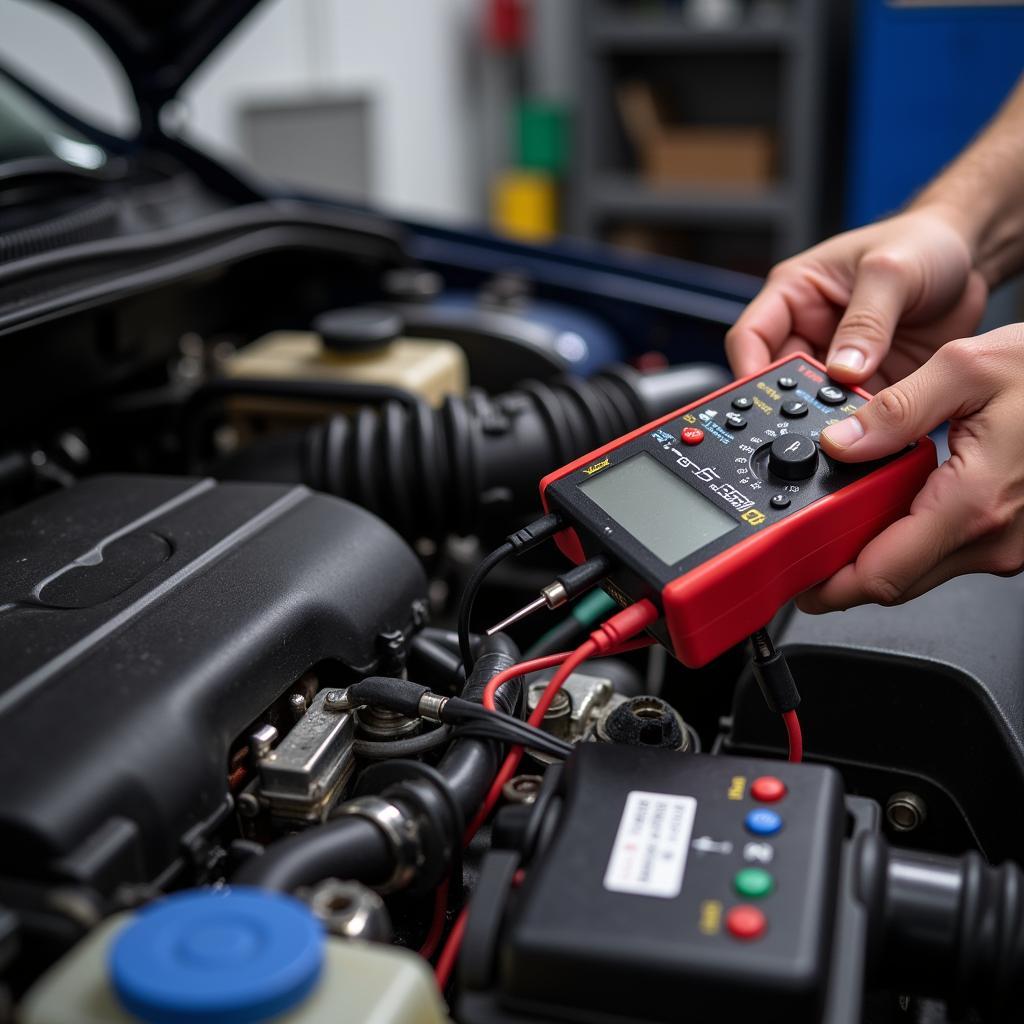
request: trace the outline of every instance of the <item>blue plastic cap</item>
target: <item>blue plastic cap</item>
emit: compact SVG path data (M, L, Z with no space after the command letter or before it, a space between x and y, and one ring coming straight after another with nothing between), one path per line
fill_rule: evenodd
M150 1024L250 1024L284 1013L303 1001L318 981L323 962L324 936L322 925L306 906L291 897L254 888L237 888L221 890L191 890L172 895L143 910L118 936L110 953L110 971L114 988L125 1009Z

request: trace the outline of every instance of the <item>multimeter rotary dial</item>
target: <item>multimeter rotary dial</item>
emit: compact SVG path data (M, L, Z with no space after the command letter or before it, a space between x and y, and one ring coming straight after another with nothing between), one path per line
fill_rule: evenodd
M804 480L813 476L817 469L819 457L817 444L808 436L797 433L788 433L777 438L771 443L768 454L768 469L771 474L785 480L792 481Z

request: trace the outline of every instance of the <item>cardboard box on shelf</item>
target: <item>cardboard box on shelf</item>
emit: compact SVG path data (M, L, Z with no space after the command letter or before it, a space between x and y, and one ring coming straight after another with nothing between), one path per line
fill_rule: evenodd
M680 125L669 123L664 116L648 83L630 82L620 86L617 92L619 109L628 136L638 155L641 172L650 183L657 185L705 184L763 186L773 183L775 148L772 132L756 126L712 125Z

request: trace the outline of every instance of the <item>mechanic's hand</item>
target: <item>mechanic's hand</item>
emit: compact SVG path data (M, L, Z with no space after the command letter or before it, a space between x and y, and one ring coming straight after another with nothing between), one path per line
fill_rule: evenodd
M937 208L923 207L835 237L775 266L762 289L727 335L726 350L733 370L739 377L755 373L777 358L797 352L808 353L825 362L832 377L845 383L869 383L870 390L879 390L919 368L944 342L970 334L979 322L987 297L987 284L973 263L972 251L961 233Z
M882 391L853 416L827 428L820 436L824 452L843 462L862 462L894 453L948 419L951 458L933 471L911 506L909 515L889 527L865 547L855 562L797 600L803 611L817 613L872 602L888 605L904 602L958 575L979 572L1014 575L1024 566L1024 324L1014 324L978 337L954 341L942 347L921 369Z

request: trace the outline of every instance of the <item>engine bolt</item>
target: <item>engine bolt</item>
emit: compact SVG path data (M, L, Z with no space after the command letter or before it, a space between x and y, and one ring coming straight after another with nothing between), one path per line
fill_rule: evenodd
M885 810L887 820L894 830L901 832L910 832L919 827L925 820L927 816L927 808L923 800L913 792L901 791L892 795L887 802Z
M331 690L327 694L324 700L324 707L329 710L336 711L345 711L350 709L350 705L345 690Z
M512 803L523 804L531 804L535 802L543 780L542 776L525 774L512 777L503 787L502 793L506 800Z
M256 796L251 793L245 792L240 794L236 798L236 806L240 815L247 818L254 818L259 814L260 810L259 802Z

